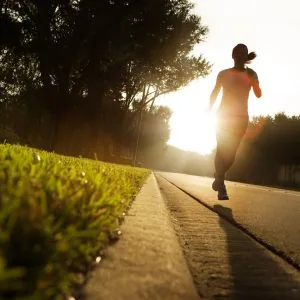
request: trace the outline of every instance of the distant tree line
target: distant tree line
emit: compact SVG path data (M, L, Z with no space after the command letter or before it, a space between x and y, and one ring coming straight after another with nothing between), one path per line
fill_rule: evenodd
M115 145L114 149L135 148L139 129L141 149L152 146L156 143L165 144L169 135L168 121L170 117L170 110L155 107L155 100L161 95L178 89L197 77L207 75L210 69L208 62L201 56L195 56L191 54L193 47L204 39L208 29L201 24L201 19L192 13L192 4L187 0L154 0L148 1L122 0L0 0L0 133L24 144L68 154L90 156L97 154L102 159L108 158L110 146Z
M236 162L229 174L230 179L253 183L266 184L270 185L275 184L281 184L285 182L289 185L300 186L300 116L293 116L289 117L283 113L278 113L273 117L267 116L257 117L253 119L248 128L248 130L238 153ZM290 176L280 179L280 172L288 169L294 165L295 169ZM299 182L296 182L295 175L299 176Z
M273 117L267 116L255 117L250 123L247 131L238 151L234 165L227 175L228 180L238 181L256 184L300 187L300 116L288 116L283 113L279 113ZM148 164L159 170L184 173L203 176L213 176L214 170L214 161L215 149L211 155L202 156L202 155L195 153L181 150L171 146L167 146L160 156L149 160Z

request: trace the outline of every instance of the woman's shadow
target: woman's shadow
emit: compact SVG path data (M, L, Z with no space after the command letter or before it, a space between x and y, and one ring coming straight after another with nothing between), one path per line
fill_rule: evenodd
M293 267L289 265L280 258L269 251L267 249L234 225L235 221L231 208L225 207L221 205L216 205L212 208L219 214L219 222L226 234L228 258L231 269L232 280L234 285L234 295L232 299L300 299L300 289L299 272Z

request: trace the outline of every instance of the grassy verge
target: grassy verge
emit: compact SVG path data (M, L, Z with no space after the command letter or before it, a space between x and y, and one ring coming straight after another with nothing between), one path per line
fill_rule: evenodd
M148 170L108 164L85 159L80 159L61 156L20 146L0 145L0 299L64 299L78 286L82 284L83 276L94 262L99 253L117 234L120 218L140 188L149 172Z

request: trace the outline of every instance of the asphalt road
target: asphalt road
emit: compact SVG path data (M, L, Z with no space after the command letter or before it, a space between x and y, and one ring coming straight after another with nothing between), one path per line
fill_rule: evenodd
M260 241L291 262L300 269L300 192L231 182L226 182L226 184L230 200L224 201L217 200L217 194L211 188L212 178L194 176L182 174L168 173L157 173L167 180L214 210L227 219L235 222ZM218 208L218 205L222 205L222 209Z
M300 274L298 264L300 259L299 255L300 243L299 239L300 193L296 192L228 182L228 191L231 199L227 201L220 201L216 199L216 192L211 190L212 179L180 174L156 173L158 185L167 205L172 221L191 273L198 293L201 299L294 299L300 299Z

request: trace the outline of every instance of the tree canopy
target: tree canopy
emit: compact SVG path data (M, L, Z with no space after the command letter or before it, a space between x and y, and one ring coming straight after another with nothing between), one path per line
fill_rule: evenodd
M192 13L192 4L186 0L155 0L149 1L131 0L2 0L0 3L0 72L1 106L9 111L15 106L36 127L41 128L46 116L52 143L50 147L54 147L61 124L69 115L76 113L80 115L83 122L88 122L93 134L93 139L97 140L101 131L119 135L132 126L132 118L128 117L128 113L137 108L140 102L139 109L148 110L158 96L178 89L197 77L207 75L211 66L202 56L196 57L191 54L194 46L205 38L208 29L201 22L201 18Z

